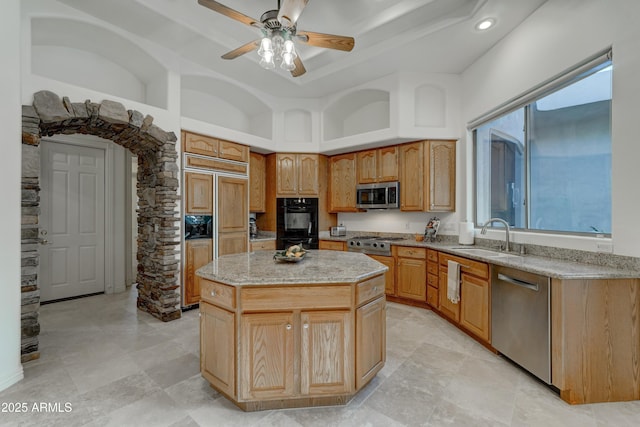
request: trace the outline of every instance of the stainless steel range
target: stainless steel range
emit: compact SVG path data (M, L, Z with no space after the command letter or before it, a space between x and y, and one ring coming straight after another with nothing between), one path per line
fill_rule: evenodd
M358 236L347 240L347 249L348 251L387 256L391 256L391 242L405 239L401 237L391 237L369 236Z

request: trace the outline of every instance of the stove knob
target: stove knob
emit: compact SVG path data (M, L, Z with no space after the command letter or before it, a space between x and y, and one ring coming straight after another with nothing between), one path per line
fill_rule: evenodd
M372 245L373 248L375 248L379 245L378 244L374 242Z
M356 244L358 246L362 245L360 244L362 243L358 241Z
M385 244L384 243L380 243L380 248L384 248L385 246Z
M354 242L352 241L350 241L349 244L350 246L354 246Z

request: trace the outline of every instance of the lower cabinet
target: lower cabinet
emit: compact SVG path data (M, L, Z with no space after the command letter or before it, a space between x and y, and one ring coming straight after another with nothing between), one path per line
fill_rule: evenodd
M346 249L346 242L342 241L323 240L319 240L319 249L322 250L326 250L345 251Z
M398 247L396 252L397 258L396 270L397 278L397 287L396 292L397 296L422 302L426 302L427 292L427 272L426 249L422 248L404 247Z
M202 375L219 390L230 396L235 396L235 314L205 302L200 303L200 366Z
M377 261L388 267L388 270L385 274L385 294L390 295L396 295L395 276L395 262L393 257L387 256L371 255L367 255Z
M485 263L442 253L439 253L440 268L439 275L439 312L449 318L485 342L490 343L490 295L489 266ZM449 259L460 263L460 300L456 305L447 298L448 280L448 271L447 266Z
M384 297L381 297L357 309L356 314L356 389L359 389L369 382L384 365L386 358L386 302Z
M199 268L211 262L213 255L213 243L212 239L196 239L185 241L185 271L184 276L185 280L184 285L184 305L190 305L198 303L200 298L200 291L199 278L195 275L195 271Z

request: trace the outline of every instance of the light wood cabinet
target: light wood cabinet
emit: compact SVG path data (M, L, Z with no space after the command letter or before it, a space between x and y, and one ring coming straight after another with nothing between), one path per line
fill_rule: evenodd
M276 241L274 240L258 240L256 241L251 241L250 244L250 250L252 251L263 250L276 250Z
M319 193L319 155L315 154L300 154L278 153L276 156L276 197L294 197L301 196L318 197Z
M236 358L235 349L235 314L210 304L203 302L200 306L200 367L202 375L214 386L219 390L232 397L236 396L235 387L235 362Z
M425 191L424 182L424 142L417 142L400 146L400 162L401 166L400 181L400 209L403 211L424 211L424 195Z
M294 330L294 316L292 312L284 313L265 313L245 314L241 316L241 351L240 398L245 399L267 399L291 397L294 393L294 334L298 331Z
M451 319L483 341L490 343L490 293L489 270L488 264L481 262L443 253L439 253L440 268L439 275L439 312ZM449 259L460 263L460 300L456 305L447 298L448 263Z
M357 153L358 163L357 167L358 173L358 183L362 184L379 182L398 181L398 146L390 146L378 149L365 151Z
M190 305L198 303L200 298L200 289L199 278L195 275L195 271L199 268L211 262L213 255L213 243L211 239L196 239L185 241L185 270L184 293L184 305Z
M355 212L359 209L356 208L356 187L357 183L356 170L356 153L350 153L341 155L333 156L330 159L329 182L330 182L329 193L329 208L330 212Z
M207 214L211 215L213 212L213 176L209 174L205 174L190 172L185 172L185 179L186 183L185 210L185 214Z
M456 158L455 141L445 140L441 141L433 140L400 145L400 178L401 188L400 192L401 210L408 211L455 211L455 164Z
M301 333L300 388L302 395L321 395L350 393L353 389L353 383L354 367L352 342L353 338L351 315L349 311L312 311L300 313L302 328Z
M385 295L396 296L395 270L395 261L393 257L388 256L372 255L367 255L377 261L383 264L388 267L388 271L385 274Z
M258 153L250 152L250 189L249 193L250 195L249 212L265 212L266 207L266 157Z
M356 359L356 389L359 389L369 382L384 365L386 358L386 303L384 297L380 297L357 309L356 314L356 346L357 350Z
M249 159L249 147L232 142L190 132L183 132L183 143L184 151L190 153L247 163Z
M427 280L427 272L426 249L422 248L402 247L397 247L396 253L397 255L396 263L397 285L396 293L398 297L410 299L422 302L426 302Z
M218 255L220 256L242 252L247 252L248 244L248 182L246 178L221 177L218 178L218 204L219 208L218 217Z
M438 252L429 248L427 251L427 303L433 308L437 310L439 309L439 269Z
M427 187L429 191L428 196L428 203L427 210L432 211L455 211L455 200L456 158L456 141L426 141L428 166L427 171L428 183Z
M324 250L346 251L346 243L342 241L320 240L319 243L319 249Z

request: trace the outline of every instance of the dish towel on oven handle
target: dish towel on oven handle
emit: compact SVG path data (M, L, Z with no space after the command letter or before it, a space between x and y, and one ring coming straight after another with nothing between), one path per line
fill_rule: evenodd
M460 264L457 262L448 259L448 268L447 275L448 273L447 284L447 299L456 305L460 300Z

